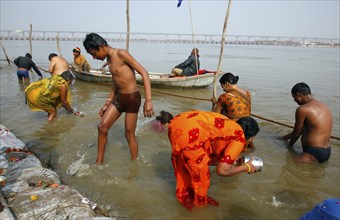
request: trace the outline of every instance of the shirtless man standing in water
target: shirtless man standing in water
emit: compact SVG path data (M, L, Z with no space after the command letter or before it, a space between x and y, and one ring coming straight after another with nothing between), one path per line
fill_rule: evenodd
M60 57L56 54L55 53L51 53L48 58L49 58L50 62L49 69L49 73L50 71L51 75L61 75L63 72L68 71L69 71L69 64L64 58Z
M303 152L295 156L294 159L296 162L309 163L321 163L329 159L331 152L331 147L329 143L332 130L332 114L329 108L323 103L314 99L311 94L310 87L305 83L298 83L292 88L291 92L295 102L301 106L296 109L294 130L281 138L285 140L289 140L289 148L291 148L301 135L301 140Z
M125 113L125 136L129 145L131 158L133 160L137 159L138 151L138 145L136 139L135 133L139 109L141 104L141 96L136 79L135 72L142 76L145 94L145 100L143 112L145 117L150 117L154 114L151 93L151 86L148 72L146 70L142 65L133 58L127 50L114 48L108 45L105 39L95 33L91 33L86 35L83 45L88 53L95 59L102 60L106 59L113 81L112 88L108 97L102 108L100 109L99 114L101 120L97 128L98 130L98 148L96 164L102 164L104 160L104 154L107 141L108 131L124 111Z

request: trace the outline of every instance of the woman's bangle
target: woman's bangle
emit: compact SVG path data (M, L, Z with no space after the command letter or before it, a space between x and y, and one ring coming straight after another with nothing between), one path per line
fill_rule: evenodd
M109 98L106 100L112 102L114 100Z
M251 168L249 164L245 163L243 164L245 165L249 168L248 169L247 173L250 174L251 170Z

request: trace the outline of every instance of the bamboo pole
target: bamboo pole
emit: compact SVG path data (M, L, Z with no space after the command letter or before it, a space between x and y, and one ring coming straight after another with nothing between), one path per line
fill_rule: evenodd
M61 58L62 56L59 44L59 33L57 33L56 38L57 49L60 56Z
M229 0L228 6L227 10L224 24L223 29L222 39L221 43L221 47L219 61L216 74L215 73L214 79L213 96L214 99L216 96L217 91L216 84L217 79L219 76L221 72L221 67L222 59L224 51L225 38L228 21L230 12L230 9L232 4L232 0ZM213 102L212 107L213 110L215 106L215 105Z
M189 11L191 24L192 34L192 39L194 47L195 48L196 48L195 37L195 35L193 25L192 16L191 7L191 3L190 3L191 1L190 0L188 1L189 7ZM195 54L196 68L197 72L196 70L196 74L197 76L199 72L198 63L198 55L196 50L195 49Z
M129 47L130 35L130 23L129 8L129 0L126 0L126 11L127 23L127 27L126 42L126 50L129 51Z
M0 42L1 46L4 53L9 66L11 66L11 62L9 58L3 45L1 41Z
M32 52L32 24L30 24L29 39L30 53L33 57Z
M33 57L32 52L32 24L30 24L29 37L29 43L31 57L32 55ZM31 68L29 72L30 72L32 75L33 71Z

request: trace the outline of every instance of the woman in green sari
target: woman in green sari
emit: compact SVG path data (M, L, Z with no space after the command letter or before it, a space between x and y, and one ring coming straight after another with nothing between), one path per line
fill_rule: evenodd
M49 78L38 81L31 84L25 89L26 100L32 112L33 111L44 111L48 113L48 121L50 121L57 116L57 108L62 106L69 112L75 115L80 115L80 112L73 109L71 105L71 96L69 90L69 84L71 84L73 80L73 76L71 72L66 71L59 75L54 75Z

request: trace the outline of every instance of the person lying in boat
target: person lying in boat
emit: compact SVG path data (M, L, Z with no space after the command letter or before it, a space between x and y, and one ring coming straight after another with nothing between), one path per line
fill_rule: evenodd
M78 72L89 72L91 68L90 64L88 62L84 56L82 55L81 54L81 49L79 47L75 47L73 50L74 61L71 64L72 69Z
M55 53L51 53L50 55L49 53L48 59L50 60L49 71L51 74L52 75L60 75L65 72L69 72L70 69L69 64L64 58L60 57L56 54Z
M135 133L139 110L141 103L141 94L138 87L135 75L135 72L139 73L143 80L145 99L143 108L145 117L150 117L154 114L151 93L151 85L148 72L146 70L127 50L114 48L108 45L107 41L99 35L95 33L86 34L83 44L86 50L94 59L103 60L106 58L107 63L112 76L113 84L107 100L99 111L99 116L101 120L98 126L98 148L96 164L102 164L104 161L104 157L105 149L108 137L108 131L120 116L125 112L125 136L129 145L131 159L134 160L138 157L138 142L137 144Z
M301 82L296 84L291 90L291 93L294 100L299 106L295 112L295 124L292 132L282 137L283 140L289 140L288 148L291 150L294 144L299 138L301 135L301 143L303 152L297 155L294 155L294 161L305 163L321 163L327 161L331 154L331 147L329 141L331 136L333 120L331 110L323 103L317 100L312 97L310 87L305 83Z
M197 48L193 48L191 53L189 57L183 62L177 65L172 69L172 73L171 77L182 76L192 76L199 73L198 72L198 71L200 67L199 55L199 51Z
M191 212L195 206L202 207L208 204L218 206L219 203L208 195L208 190L210 186L210 171L209 166L216 166L216 173L221 176L233 176L242 173L254 174L258 169L252 164L253 158L245 163L239 165L239 159L246 150L249 142L256 136L259 131L259 127L255 119L248 117L244 117L236 121L231 120L224 116L217 113L193 110L193 111L184 112L174 117L169 113L164 111L156 118L163 124L167 124L169 140L172 146L172 154L171 158L176 180L176 195L179 202Z
M75 110L71 105L71 96L69 90L69 84L71 84L73 80L73 75L69 71L65 71L60 75L55 74L50 77L33 83L28 86L25 90L25 97L31 111L44 111L48 113L48 121L50 121L57 116L57 107L63 106L67 111L75 115L84 116L84 113Z

